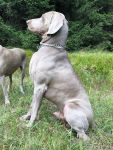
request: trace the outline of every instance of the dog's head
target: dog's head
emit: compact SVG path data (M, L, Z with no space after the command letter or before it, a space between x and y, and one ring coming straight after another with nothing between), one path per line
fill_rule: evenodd
M48 12L44 14L39 18L33 19L27 21L28 29L34 33L40 34L41 36L48 35L52 35L58 32L63 25L65 20L65 22L67 22L64 15L60 13L53 11L49 11L51 12Z

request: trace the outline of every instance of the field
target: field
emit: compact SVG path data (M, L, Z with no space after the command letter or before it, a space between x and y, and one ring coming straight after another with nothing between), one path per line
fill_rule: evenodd
M74 69L78 75L81 81L84 85L89 96L94 112L96 128L87 132L90 138L90 142L83 142L76 138L76 134L71 131L71 129L66 128L64 124L56 119L52 114L52 113L58 109L51 103L44 99L43 100L40 112L40 117L39 121L36 121L33 127L29 129L22 126L22 122L20 122L19 117L26 113L28 109L32 99L33 85L29 77L28 70L27 66L26 73L26 77L24 83L25 93L23 96L20 92L19 87L20 75L20 71L16 72L13 77L13 86L10 92L9 97L12 105L5 107L4 104L4 98L2 94L2 90L0 88L0 150L113 150L113 54L105 52L97 52L92 53L88 52L79 52L77 53L70 53L69 57ZM28 60L27 65L28 67L29 60L31 56L31 52L27 51Z

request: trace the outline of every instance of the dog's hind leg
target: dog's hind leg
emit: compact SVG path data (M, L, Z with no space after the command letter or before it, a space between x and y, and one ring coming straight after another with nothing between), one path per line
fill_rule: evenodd
M86 114L81 110L83 109L81 109L73 103L66 103L64 107L64 117L65 119L71 127L73 129L77 132L77 137L83 139L85 141L89 139L90 138L86 135L85 131L86 132L89 126L89 125Z
M7 88L7 92L9 92L12 86L12 75L13 74L9 75L9 84Z
M5 105L11 104L10 103L8 96L7 87L6 80L5 76L1 76L3 77L0 77L0 83L2 86L3 91L5 99Z

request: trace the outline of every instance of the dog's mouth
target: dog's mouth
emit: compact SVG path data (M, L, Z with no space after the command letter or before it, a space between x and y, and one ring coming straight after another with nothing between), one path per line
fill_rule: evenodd
M43 35L42 32L37 32L41 37Z
M41 31L36 32L41 36L45 35L44 34L44 33L45 32Z
M28 25L28 30L36 34L37 34L42 37L45 33L42 31L35 31L33 27L29 27Z
M27 29L31 31L35 30L33 28L28 26L28 28Z

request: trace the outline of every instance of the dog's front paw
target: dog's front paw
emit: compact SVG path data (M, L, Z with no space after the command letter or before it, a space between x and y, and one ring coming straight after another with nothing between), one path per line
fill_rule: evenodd
M33 124L29 122L30 123L26 124L27 129L28 128L30 128L34 125Z
M19 117L20 121L25 121L26 119L25 120L25 115L21 116L20 119Z
M30 119L31 115L25 114L27 115L24 115L20 117L20 121L25 121Z

